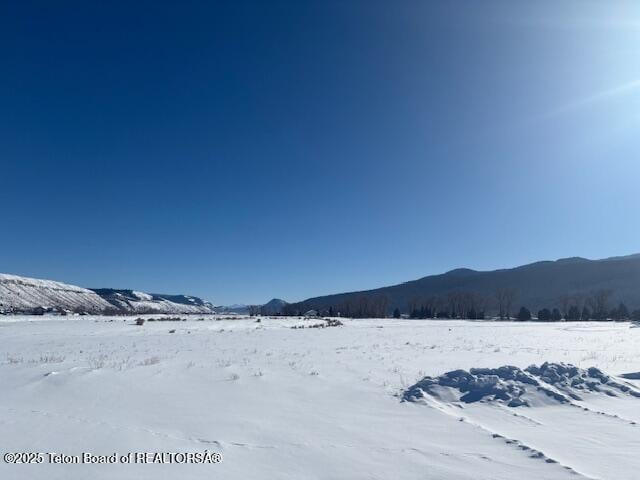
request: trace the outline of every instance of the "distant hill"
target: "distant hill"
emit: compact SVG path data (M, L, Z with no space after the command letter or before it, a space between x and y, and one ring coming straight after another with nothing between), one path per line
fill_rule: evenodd
M277 315L282 314L284 310L288 303L281 299L275 298L260 307L260 313L263 315Z
M477 271L469 269L457 269L443 274L429 276L397 285L370 290L315 297L287 306L288 313L315 309L324 313L337 312L348 315L372 315L390 314L397 308L403 313L410 313L411 309L426 306L435 310L473 308L494 315L499 312L501 302L503 309L508 307L513 315L521 305L535 312L543 308L564 308L574 304L581 308L594 302L596 294L609 291L604 300L611 306L623 301L631 309L640 308L640 254L599 260L590 260L576 257L552 261L543 261L514 268L490 271Z
M26 312L36 309L53 309L73 311L101 312L113 306L110 303L91 290L50 280L45 280L6 274L0 274L0 312Z
M216 312L225 314L229 314L248 315L253 307L245 304L231 304L233 305L216 306Z
M221 313L245 315L253 314L272 315L278 315L283 314L284 310L288 303L281 299L275 298L264 304L249 305L245 304L237 304L225 306L215 306L216 312Z
M149 294L132 290L102 289L88 289L59 282L5 274L0 274L0 313L42 313L47 311L65 313L117 314L132 313L140 314L147 313L170 314L214 313L213 305L197 297L182 295Z

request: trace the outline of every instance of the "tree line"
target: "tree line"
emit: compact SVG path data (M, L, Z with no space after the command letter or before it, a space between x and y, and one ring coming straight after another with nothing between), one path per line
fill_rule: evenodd
M284 305L283 312L284 315L302 315L308 310L314 309L322 316L340 316L350 318L383 318L387 316L389 308L389 298L385 295L378 295L372 296L362 295L355 298L348 298L333 305L326 306L321 308L317 306L303 302Z
M586 294L581 294L565 295L561 296L559 300L560 308L544 308L538 311L536 318L540 321L559 321L564 320L568 321L609 320L617 321L628 320L640 321L640 310L638 309L631 311L624 302L619 302L617 306L611 307L611 299L614 295L614 291L609 289L602 289ZM530 320L533 316L531 312L525 307L521 307L517 317L518 320Z
M379 318L386 317L390 314L396 318L429 319L483 319L495 316L500 319L530 320L536 318L542 321L613 320L640 320L640 310L630 311L624 302L620 302L614 308L610 307L614 292L606 288L587 293L568 294L560 296L554 305L540 309L535 316L525 305L514 311L517 299L517 290L512 288L497 288L491 295L468 291L453 291L443 295L417 296L410 299L405 306L393 306L386 294L370 295L348 296L333 304L321 307L314 303L302 302L289 304L284 307L282 315L302 315L307 311L313 309L323 316L339 316L353 318Z

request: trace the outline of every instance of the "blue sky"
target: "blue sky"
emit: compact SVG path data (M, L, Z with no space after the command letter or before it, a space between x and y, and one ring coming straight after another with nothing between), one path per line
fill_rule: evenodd
M295 301L314 295L387 285L458 267L490 269L567 256L603 257L640 252L638 205L640 101L640 5L629 2L429 1L216 2L21 2L0 6L0 143L0 271L54 279L90 287L112 287L201 295L216 303L263 302L275 296Z

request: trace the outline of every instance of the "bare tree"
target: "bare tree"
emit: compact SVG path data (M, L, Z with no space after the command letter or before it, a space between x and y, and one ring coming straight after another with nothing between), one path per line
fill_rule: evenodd
M478 294L478 313L482 313L483 315L486 313L489 306L489 299L486 295L480 294Z
M385 318L387 314L387 310L389 305L389 298L385 295L381 295L380 304L380 317Z
M571 296L571 300L576 307L581 311L585 305L585 304L587 297L584 293L576 293L572 295Z
M459 316L460 312L461 295L460 292L455 291L447 293L447 297L448 311L449 311L451 318L456 318Z
M371 313L370 311L371 316L378 318L382 318L386 317L386 313L388 305L388 297L385 295L376 295L372 300Z
M420 301L419 297L413 297L413 298L409 300L408 309L409 307L409 315L413 315L418 309L418 305Z
M566 319L567 317L569 306L571 302L571 295L570 295L566 293L559 297L559 302L561 307L562 317Z
M446 298L442 296L438 296L437 298L436 296L436 301L434 311L434 317L436 317L441 313L445 312L447 308L448 303Z
M351 299L347 299L339 306L339 310L344 317L352 317L354 311L353 304Z
M429 296L425 301L425 308L430 312L432 317L435 317L437 308L438 308L438 297L436 296Z
M508 288L498 288L495 293L496 300L497 300L499 316L499 319L510 318L510 311L513 300L515 296L515 290Z
M515 289L511 288L507 288L506 290L505 288L505 303L506 315L507 319L511 319L511 311L512 305L515 299L517 291Z
M592 303L593 317L596 319L606 319L608 315L609 311L608 306L610 298L614 291L607 289L601 289L593 292L591 299Z
M461 292L460 297L460 304L459 306L460 310L459 314L460 318L465 318L465 319L469 317L469 313L473 308L475 301L473 292Z
M358 299L358 305L356 315L356 317L365 318L371 316L369 305L369 298L365 295L361 295Z

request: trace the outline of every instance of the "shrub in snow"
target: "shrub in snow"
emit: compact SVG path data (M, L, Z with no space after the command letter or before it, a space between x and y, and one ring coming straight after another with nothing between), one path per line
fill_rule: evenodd
M137 363L140 366L149 366L154 365L160 363L160 358L156 356L155 356L147 358Z

